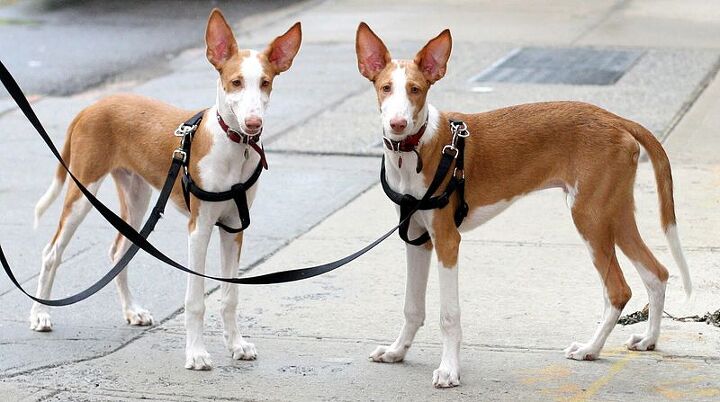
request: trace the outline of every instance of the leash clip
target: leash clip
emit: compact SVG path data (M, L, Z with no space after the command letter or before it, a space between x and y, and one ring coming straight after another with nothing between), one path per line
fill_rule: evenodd
M174 131L174 135L177 137L184 137L191 134L197 129L197 125L194 125L190 126L183 123Z
M467 138L470 134L464 121L452 121L451 123L451 127L453 135L459 136L457 137Z

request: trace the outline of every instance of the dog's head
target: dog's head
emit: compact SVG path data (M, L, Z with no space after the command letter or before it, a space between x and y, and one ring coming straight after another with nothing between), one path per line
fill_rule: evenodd
M431 40L419 51L413 60L394 60L380 38L363 21L358 28L356 38L356 50L359 72L374 84L382 117L383 130L388 137L395 140L401 140L407 136L416 133L423 125L427 116L427 106L426 99L430 86L443 77L445 73L452 46L451 34L447 29Z
M209 17L206 31L207 59L219 72L218 91L218 108L223 119L235 130L240 130L249 135L256 135L260 133L263 123L263 118L272 88L273 80L277 75L289 69L301 43L301 26L299 22L295 24L284 34L273 40L263 52L251 50L239 49L231 29L221 12L214 8Z

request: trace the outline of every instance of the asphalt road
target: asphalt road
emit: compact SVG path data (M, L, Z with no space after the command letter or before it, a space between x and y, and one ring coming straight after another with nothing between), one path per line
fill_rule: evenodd
M230 21L237 21L249 15L266 12L298 1L290 0L256 0L236 1L224 0L202 1L173 1L169 0L149 1L136 0L120 1L82 0L70 1L26 0L0 7L0 58L14 75L25 91L34 94L67 95L104 83L118 76L125 78L146 78L160 74L168 69L163 67L182 50L202 45L205 22L212 6L220 7ZM7 95L3 88L0 97Z

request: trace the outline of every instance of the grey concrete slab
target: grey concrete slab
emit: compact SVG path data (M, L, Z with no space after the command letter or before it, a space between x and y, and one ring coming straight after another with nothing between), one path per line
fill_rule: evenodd
M314 29L307 31L305 36L307 41L327 42L344 41L354 38L358 22L365 21L385 39L390 41L415 40L436 35L446 28L450 28L455 39L461 41L494 42L570 44L615 11L622 1L612 1L592 2L573 0L530 2L519 0L504 1L480 0L453 0L445 1L423 0L413 1L411 5L404 1L364 0L347 0L342 2L327 2L302 14L303 21Z
M629 46L643 46L695 48L707 48L718 49L720 45L714 38L720 37L720 15L714 3L702 0L675 1L671 0L635 0L624 2L599 23L577 38L576 43L593 45L622 44Z
M717 384L712 379L719 373L716 365L680 358L670 363L656 360L656 353L644 354L618 351L603 359L592 363L571 361L556 358L553 352L472 346L465 348L463 357L472 364L463 371L463 386L454 390L438 390L431 387L429 374L435 366L427 362L427 358L439 359L440 347L435 344L417 344L414 356L399 364L380 364L368 362L362 354L374 344L364 341L333 339L303 339L263 338L271 347L265 359L254 362L228 362L226 366L207 373L189 372L181 368L168 368L165 363L153 359L144 364L144 372L156 374L150 378L134 375L137 357L128 351L120 351L115 359L103 358L90 364L82 363L64 373L62 369L51 369L36 376L33 382L56 392L47 399L53 401L98 400L271 400L319 401L430 400L628 400L668 400L668 395L691 400L713 400L718 394ZM148 339L141 340L143 350L159 349L182 350L183 337L168 335L160 345ZM26 379L10 379L10 385L21 386L26 384ZM215 344L209 348L215 353L221 353L222 346ZM682 367L683 372L678 375L676 367ZM649 379L645 373L657 373Z

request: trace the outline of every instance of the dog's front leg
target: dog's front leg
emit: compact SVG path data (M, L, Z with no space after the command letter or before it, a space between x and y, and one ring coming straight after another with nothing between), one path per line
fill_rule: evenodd
M426 304L425 300L429 269L432 252L432 243L429 242L422 246L414 246L406 243L407 265L407 273L405 295L404 313L405 321L399 336L391 346L378 346L369 357L374 361L392 363L402 361L411 345L418 329L424 324Z
M186 359L185 368L196 370L208 370L212 368L210 357L205 347L203 339L204 314L205 310L204 278L193 275L188 275L188 280L185 301L186 350ZM190 268L200 273L204 273L207 250L213 226L195 221L194 229L189 232L189 256Z
M245 341L239 331L237 323L238 285L234 284L221 283L221 314L223 322L224 331L223 333L226 346L232 355L233 359L240 360L252 360L256 359L257 353L254 344ZM222 250L221 257L222 273L223 277L235 277L238 272L238 267L243 238L243 233L232 234L220 229L221 246Z
M462 336L460 318L460 310L458 296L458 255L460 239L460 235L454 227L448 227L447 230L436 231L436 235L434 239L438 262L440 297L440 323L443 340L443 351L440 366L433 372L433 385L440 388L453 387L459 385L460 372L459 353Z

